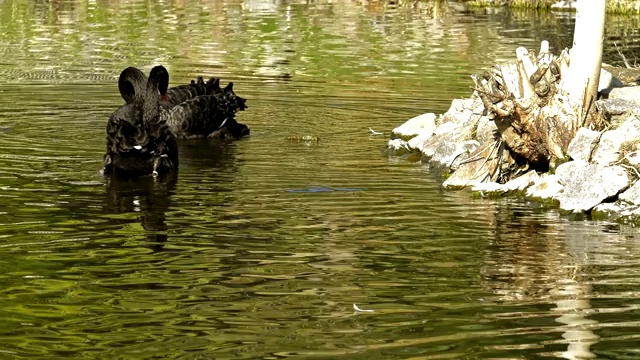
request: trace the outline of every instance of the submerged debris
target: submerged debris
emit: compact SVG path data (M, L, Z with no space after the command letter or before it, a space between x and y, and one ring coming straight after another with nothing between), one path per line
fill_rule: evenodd
M316 136L308 135L301 136L295 135L293 136L288 136L286 139L291 142L319 142L320 138Z

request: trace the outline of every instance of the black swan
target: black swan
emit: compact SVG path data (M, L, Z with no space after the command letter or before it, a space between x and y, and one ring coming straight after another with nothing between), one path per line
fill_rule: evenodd
M220 79L212 78L205 83L201 76L196 82L192 80L191 84L177 86L166 90L160 89L163 108L167 111L167 121L178 138L210 138L237 139L250 135L250 130L246 125L238 123L235 118L235 113L246 109L246 99L237 96L233 90L233 83L229 83L226 87L220 88ZM165 82L168 84L168 77Z
M148 80L139 69L129 67L121 72L118 84L120 92L126 103L114 112L109 118L107 125L107 151L103 159L103 174L108 175L114 173L126 175L156 175L160 172L168 172L177 168L179 163L176 136L166 120L161 107L159 93L161 88L165 88L164 79L169 77L165 68L161 66L152 68Z
M111 115L107 127L107 153L104 158L104 173L117 172L131 174L137 173L157 175L158 171L164 171L177 168L178 162L176 139L183 138L211 138L234 139L248 136L250 132L247 126L236 121L235 114L239 111L246 109L246 100L233 93L233 82L221 89L218 79L213 78L205 83L202 76L189 84L168 88L169 74L163 66L157 66L152 69L148 80L139 69L132 67L125 69L120 76L118 86L121 94L126 103Z
M246 125L238 123L235 119L235 114L247 108L245 99L237 96L233 90L233 83L229 83L225 88L220 88L220 79L212 78L205 83L201 76L196 81L192 80L190 84L168 88L169 82L169 75L164 67L158 66L163 70L158 72L158 79L161 109L161 115L166 121L174 132L177 138L203 138L212 137L238 139L249 135L250 131ZM137 73L135 79L144 76L141 71L135 68L128 68Z

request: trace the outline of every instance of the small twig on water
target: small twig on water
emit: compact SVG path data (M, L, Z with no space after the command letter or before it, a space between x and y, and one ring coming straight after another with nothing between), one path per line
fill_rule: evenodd
M374 310L361 309L355 304L353 304L353 307L355 311L360 312L374 312Z
M371 135L383 135L383 132L379 132L374 130L371 128L368 129L371 131Z

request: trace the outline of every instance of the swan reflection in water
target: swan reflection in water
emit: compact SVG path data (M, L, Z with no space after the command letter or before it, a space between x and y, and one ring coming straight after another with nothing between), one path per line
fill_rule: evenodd
M147 176L133 178L114 175L107 178L107 206L109 211L117 213L139 213L141 217L137 218L141 223L150 246L155 251L161 251L167 239L167 229L166 214L170 207L170 199L176 187L178 175L175 171L156 177Z
M113 174L106 178L107 183L106 206L108 212L121 214L132 213L141 214L137 218L128 220L127 223L140 221L149 245L153 251L161 251L168 238L169 227L167 223L167 214L172 208L171 198L178 191L188 192L194 191L188 182L192 181L190 174L207 172L207 181L213 186L207 191L230 193L225 184L232 183L229 178L235 175L237 168L235 152L236 148L233 143L226 141L215 141L202 139L187 141L179 145L179 151L184 168L182 172L184 176L182 190L178 190L178 170L156 176L129 177Z

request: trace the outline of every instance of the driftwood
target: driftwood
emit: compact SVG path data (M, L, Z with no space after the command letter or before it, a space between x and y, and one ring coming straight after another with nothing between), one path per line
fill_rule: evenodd
M515 63L495 66L481 76L477 75L472 76L474 81L476 94L481 98L485 108L485 115L494 121L508 149L533 166L547 166L564 157L568 146L579 128L590 125L593 103L574 103L568 96L563 79L568 72L570 58L568 49L563 50L560 55L555 56L549 53L548 42L543 41L538 56L522 47L516 50L517 59Z

